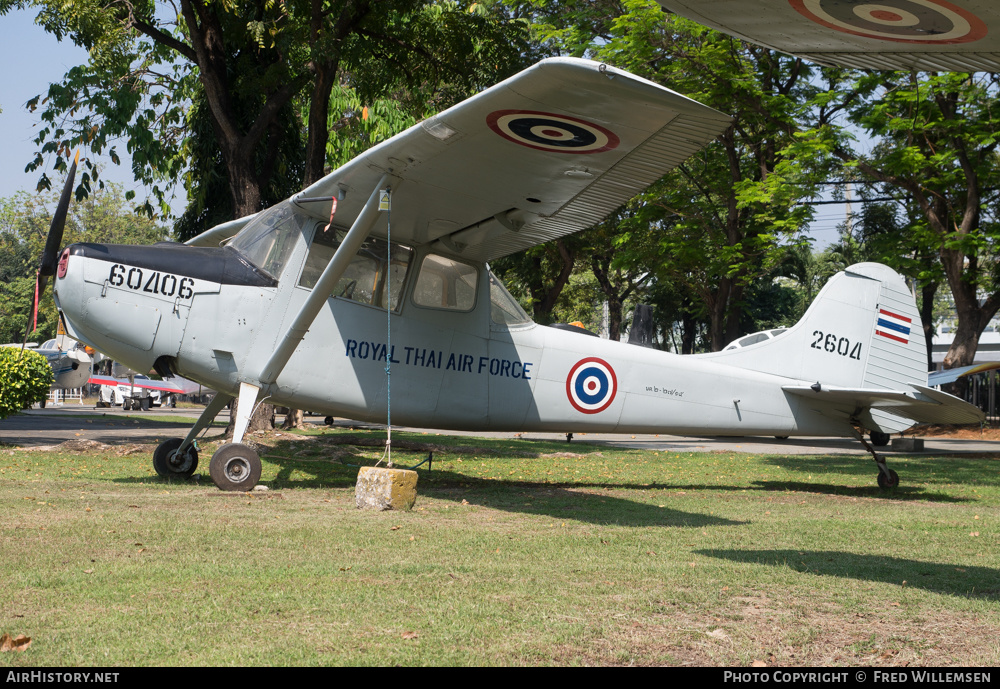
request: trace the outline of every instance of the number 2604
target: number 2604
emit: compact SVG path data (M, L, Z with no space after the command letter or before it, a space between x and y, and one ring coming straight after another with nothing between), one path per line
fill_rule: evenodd
M862 344L861 342L857 342L852 345L849 339L844 337L839 337L834 334L821 332L823 331L813 331L814 340L810 347L860 361Z

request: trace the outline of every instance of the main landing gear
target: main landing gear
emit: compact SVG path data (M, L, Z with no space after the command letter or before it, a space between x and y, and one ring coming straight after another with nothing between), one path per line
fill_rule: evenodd
M196 471L198 464L198 451L196 446L193 442L188 444L183 450L179 449L184 443L184 439L178 438L173 438L165 441L158 446L153 455L153 466L157 474L165 478L188 478Z
M210 461L210 476L217 487L222 490L244 492L252 490L259 480L262 472L262 466L258 453L250 447L242 443L230 443L224 445L217 450Z
M198 467L198 452L195 440L199 433L211 423L217 414L234 398L220 393L211 401L186 438L172 438L161 443L154 452L153 464L157 474L166 478L189 478ZM220 490L244 492L252 490L260 479L262 466L258 453L250 447L242 443L229 443L219 448L210 460L209 475Z
M898 474L893 470L887 467L884 456L879 454L875 450L875 446L882 447L889 444L889 434L873 431L870 435L871 443L865 440L863 428L856 424L854 428L856 436L872 456L879 470L877 481L880 488L887 491L897 488L899 484Z

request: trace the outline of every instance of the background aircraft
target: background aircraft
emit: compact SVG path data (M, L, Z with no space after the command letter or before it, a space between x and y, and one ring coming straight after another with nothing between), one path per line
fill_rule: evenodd
M876 0L870 3L851 0L657 0L664 8L741 39L825 65L884 70L949 71L1000 71L1000 5L993 0Z
M91 365L94 360L101 358L100 353L88 352L84 345L64 335L47 341L40 345L28 342L25 346L44 356L52 369L54 378L49 392L82 388L86 384L91 373ZM20 348L22 344L6 344L1 346L16 347ZM40 405L45 406L44 399Z

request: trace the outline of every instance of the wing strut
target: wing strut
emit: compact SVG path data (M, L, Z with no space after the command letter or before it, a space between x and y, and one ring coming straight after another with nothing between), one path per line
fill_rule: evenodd
M379 192L384 188L389 175L383 174L364 207L314 286L312 291L290 324L275 350L263 367L256 384L247 381L241 382L233 442L240 443L262 387L274 384L290 358L330 296L333 288L360 249L379 217Z

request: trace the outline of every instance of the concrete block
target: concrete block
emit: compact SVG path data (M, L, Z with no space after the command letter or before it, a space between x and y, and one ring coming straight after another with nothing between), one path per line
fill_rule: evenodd
M417 494L416 489L418 474L412 470L377 467L362 467L359 472L356 484L356 505L358 509L393 510L410 510L414 506Z
M908 437L902 437L898 438L893 438L891 442L891 448L893 451L920 452L924 451L924 441L922 438Z

